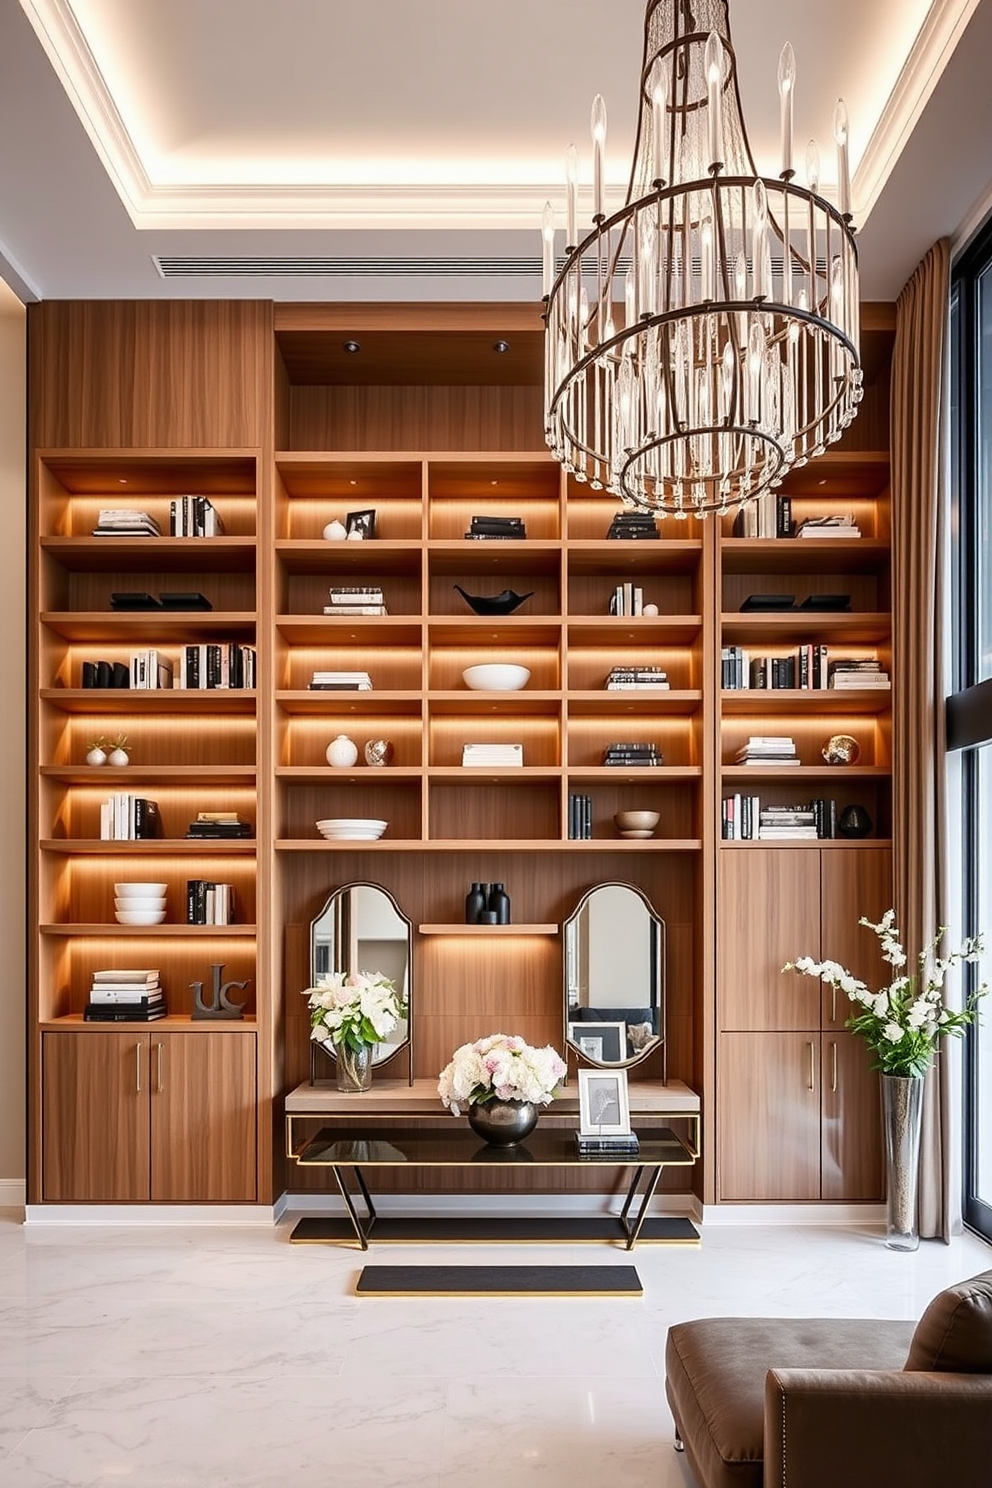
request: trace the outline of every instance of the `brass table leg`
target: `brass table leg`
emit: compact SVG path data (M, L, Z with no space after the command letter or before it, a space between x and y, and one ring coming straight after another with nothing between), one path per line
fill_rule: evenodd
M621 1219L627 1234L626 1250L630 1251L635 1247L650 1203L654 1196L663 1170L663 1165L659 1165L651 1170L648 1185L632 1221L627 1218L644 1169L638 1168L621 1215Z
M354 1169L360 1187L369 1209L369 1216L364 1226L346 1184L342 1170L336 1165L332 1165L332 1171L349 1214L358 1241L363 1250L369 1250L368 1233L375 1218L375 1212L359 1169Z

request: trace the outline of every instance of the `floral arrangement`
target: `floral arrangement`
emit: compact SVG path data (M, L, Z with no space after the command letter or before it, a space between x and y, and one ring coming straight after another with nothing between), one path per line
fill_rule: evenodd
M355 973L335 972L322 975L315 986L305 989L311 1014L311 1039L337 1050L343 1047L359 1054L364 1047L382 1042L395 1027L405 1011L405 1004L392 981L379 972L359 972Z
M438 1092L444 1105L457 1117L463 1105L484 1104L494 1100L531 1102L543 1105L549 1104L567 1071L566 1064L553 1047L533 1048L521 1038L500 1033L488 1036L458 1048L439 1077Z
M989 990L984 982L969 996L963 1009L954 1012L945 1006L942 991L948 971L958 963L979 961L985 950L982 935L966 939L959 949L942 958L936 953L946 931L943 927L918 955L916 972L905 972L908 959L895 923L895 910L889 909L877 924L862 916L858 923L874 931L880 940L882 957L896 973L889 984L875 992L834 961L815 962L811 957L801 957L782 968L820 979L845 993L858 1009L847 1021L846 1026L865 1040L876 1059L873 1067L888 1075L907 1077L924 1076L943 1036L961 1036L965 1028L976 1020L978 1000Z

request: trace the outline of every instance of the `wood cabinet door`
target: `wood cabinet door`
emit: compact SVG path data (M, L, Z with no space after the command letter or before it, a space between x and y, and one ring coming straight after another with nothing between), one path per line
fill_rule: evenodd
M871 1056L863 1040L848 1032L842 1030L822 1034L822 1107L821 1196L824 1200L881 1201L884 1192L881 1102L878 1073L871 1069Z
M253 1202L257 1196L255 1032L196 1033L151 1032L150 1074L152 1199L159 1202Z
M147 1202L150 1190L149 1163L148 1040L147 1033L86 1031L46 1032L43 1036L42 1116L43 1126L43 1199L47 1202Z
M823 851L821 866L821 956L836 962L875 990L891 980L892 972L880 955L878 938L871 930L858 924L863 915L877 924L892 904L893 895L891 850L887 848ZM841 1029L854 1008L845 995L823 985L822 1026L825 1030Z
M717 990L718 1026L723 1030L818 1030L820 1026L820 983L796 974L782 974L782 965L803 955L820 956L820 850L775 848L720 851L717 940Z
M719 1037L717 1079L720 1095L718 1125L718 1196L721 1201L804 1201L820 1199L820 1035L797 1033L725 1033Z

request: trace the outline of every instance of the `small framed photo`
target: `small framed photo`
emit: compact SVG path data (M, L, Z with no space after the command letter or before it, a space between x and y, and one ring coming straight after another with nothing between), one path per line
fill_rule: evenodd
M580 1021L569 1022L569 1039L583 1054L604 1064L617 1064L627 1057L626 1024L620 1021ZM591 1046L596 1040L600 1044L598 1052Z
M352 537L357 534L364 539L372 539L375 535L376 513L374 509L346 513L346 532L348 537Z
M630 1135L629 1104L626 1069L611 1071L584 1069L578 1071L580 1120L580 1136L615 1136Z

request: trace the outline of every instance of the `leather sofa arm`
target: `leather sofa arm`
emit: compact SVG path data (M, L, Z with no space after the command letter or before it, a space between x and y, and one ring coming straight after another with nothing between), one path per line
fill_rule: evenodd
M764 1488L878 1488L884 1484L902 1484L916 1488L947 1488L986 1481L992 1456L992 1375L860 1370L771 1369L766 1376L764 1422Z

